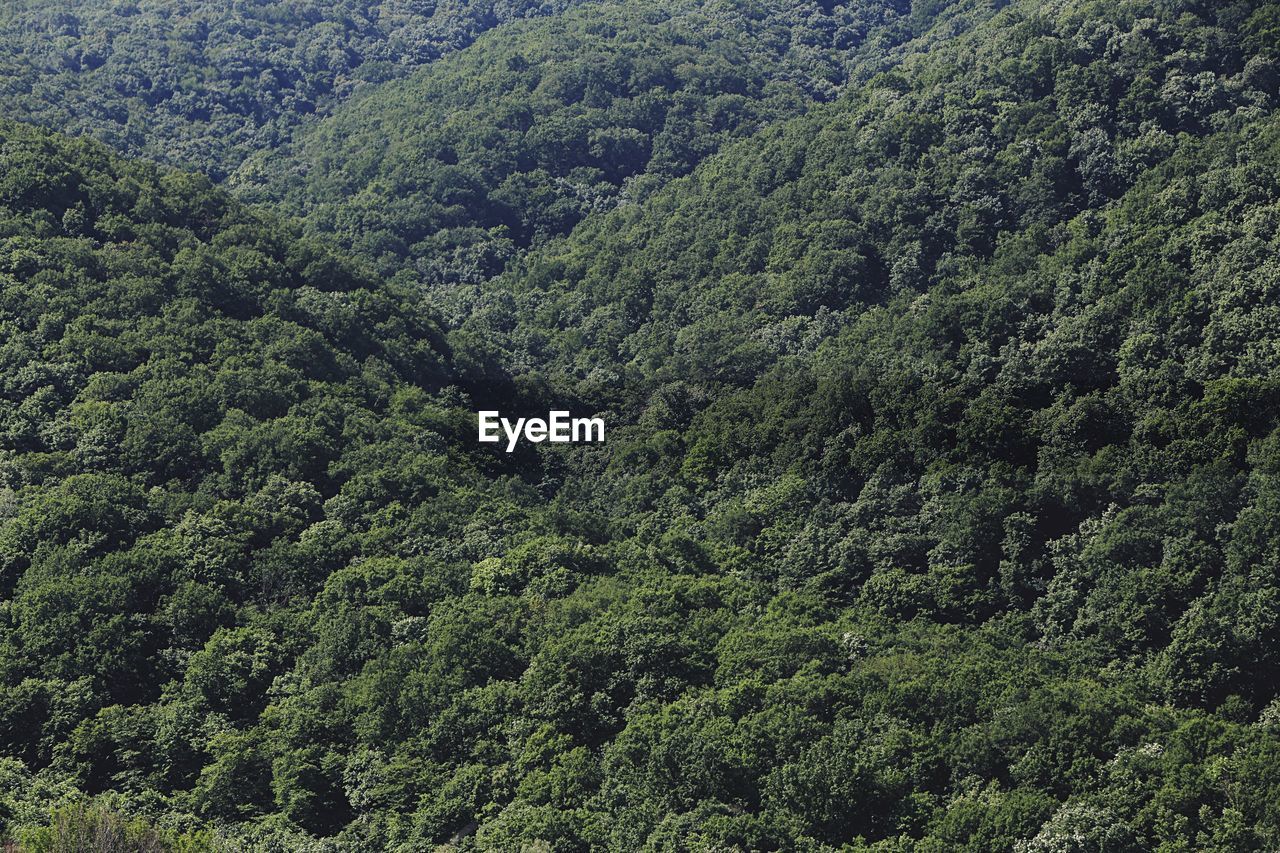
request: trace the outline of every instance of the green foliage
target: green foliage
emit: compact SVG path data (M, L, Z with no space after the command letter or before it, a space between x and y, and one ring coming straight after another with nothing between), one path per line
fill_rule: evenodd
M74 851L93 851L97 853L195 853L220 849L213 836L204 832L191 834L158 830L142 819L129 819L97 805L73 804L52 810L49 825L25 831L21 834L18 849L32 853L70 853Z
M396 78L470 44L480 34L501 23L561 11L569 2L430 3L347 0L340 2L262 2L230 4L216 0L146 3L67 0L54 4L20 0L9 7L0 28L0 113L76 134L89 133L120 149L225 177L253 155L286 142L298 127L372 85Z
M642 10L605 3L499 29L452 57L340 108L288 155L315 167L275 185L310 215L305 228L245 206L201 178L117 159L100 146L14 125L0 125L0 831L20 844L254 849L1243 851L1280 846L1280 315L1280 140L1271 2L1018 2L792 6L670 3ZM539 446L508 455L473 441L476 407L544 412L549 404L605 415L610 439L602 446ZM315 236L331 233L389 274L380 279Z
M877 33L890 41L907 37L898 2L758 4L728 0L711 3L665 0L650 4L592 3L558 16L495 29L466 50L349 104L305 132L293 151L262 161L259 172L266 196L286 199L315 229L337 237L389 273L408 264L434 287L474 284L502 270L521 248L568 232L584 217L642 197L728 143L839 92L855 50Z

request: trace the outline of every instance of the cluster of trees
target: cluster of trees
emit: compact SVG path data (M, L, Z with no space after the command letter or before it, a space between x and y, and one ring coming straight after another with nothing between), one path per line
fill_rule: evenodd
M563 11L574 0L467 0L438 4L429 0L264 0L230 3L220 0L163 0L141 3L130 0L61 0L55 3L15 0L0 23L0 113L76 134L89 133L124 151L206 172L219 180L234 172L247 158L283 143L310 117L324 114L362 88L399 77L471 43L478 35L505 22Z
M214 189L205 178L117 160L99 146L5 123L0 134L0 498L0 741L6 785L0 819L30 819L34 805L75 791L182 797L166 809L197 816L242 814L238 801L272 778L231 749L268 707L268 692L309 642L311 603L344 566L358 572L418 567L422 603L467 590L470 562L486 555L503 522L521 526L497 463L474 457L472 402L450 381L448 350L419 293L369 278L359 266ZM392 562L361 564L366 536L373 552ZM471 544L454 535L470 526ZM491 526L484 507L496 502Z
M1280 4L1183 0L961 2L893 6L674 5L638 12L605 4L506 29L316 125L278 191L309 220L296 226L236 201L204 178L120 159L96 144L0 124L0 798L0 835L39 851L78 840L133 849L970 850L1244 851L1280 846L1280 94ZM545 412L550 402L609 419L605 445L527 445L511 456L475 442L475 408ZM788 13L827 35L797 41ZM853 81L834 101L824 85Z
M668 187L654 203L625 206L584 223L570 238L526 257L504 281L474 290L464 327L473 337L494 341L493 331L511 329L509 362L557 371L557 383L576 386L590 399L641 400L661 384L682 379L700 390L748 384L784 354L811 350L850 320L901 295L911 298L992 258L1001 241L1016 237L1042 248L1065 240L1063 229L1082 211L1103 209L1191 139L1242 126L1272 111L1280 85L1270 7L1253 5L1071 4L1061 11L1021 2L955 39L911 41L898 55L898 62L850 89L840 101L765 130Z
M260 164L261 187L249 187L249 174L240 175L242 192L286 202L315 231L334 236L389 274L411 265L428 286L481 283L501 271L523 248L569 232L585 216L612 208L621 199L636 202L726 144L838 94L862 50L882 51L911 37L930 18L910 16L910 3L860 0L839 6L815 2L762 4L740 0L662 0L656 3L594 2L561 15L494 30L465 51L348 104L301 136L295 145Z

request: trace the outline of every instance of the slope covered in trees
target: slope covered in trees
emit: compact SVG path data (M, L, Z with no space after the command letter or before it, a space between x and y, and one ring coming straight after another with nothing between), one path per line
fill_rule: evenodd
M219 759L270 706L270 688L307 644L310 602L348 566L357 576L385 577L423 603L458 587L457 531L469 526L473 543L504 537L499 519L518 526L520 494L475 456L469 400L449 382L448 349L419 296L370 279L357 266L211 188L206 178L116 160L96 144L54 137L21 125L0 126L0 264L0 661L0 742L4 757L0 819L37 819L45 806L71 791L121 791L180 814L246 816L263 795L271 803L270 778L233 748L225 766ZM336 822L349 812L323 799L315 808ZM371 640L353 626L352 643ZM292 771L311 773L308 756Z
M756 131L745 123L669 172L649 155L632 173L658 177L627 203L541 232L498 279L457 278L444 324L432 320L429 273L396 262L434 258L428 234L460 225L431 218L450 200L447 182L404 183L417 152L438 151L437 124L390 112L382 132L408 147L381 165L330 136L332 210L314 220L397 274L381 279L291 226L238 204L200 178L115 159L98 146L4 125L0 274L0 831L33 846L110 831L144 845L262 849L846 850L1270 850L1280 844L1280 316L1280 130L1276 3L1107 2L916 5L899 35L851 59L842 97ZM525 79L495 58L547 49L546 32L590 34L584 55L643 59L572 16L483 40L474 66L463 55L409 82L464 116L454 131L503 138L499 93ZM474 407L491 400L529 415L556 399L610 418L606 445L490 453L474 443ZM378 208L411 189L427 225L388 254ZM741 106L752 116L788 78L785 49ZM578 102L533 89L511 100L566 119Z
M514 325L522 364L555 365L570 385L594 374L607 378L582 389L592 396L634 394L681 377L706 388L746 383L782 353L810 347L871 306L916 293L990 258L1000 242L1016 236L1042 246L1063 239L1061 229L1080 212L1104 208L1183 143L1273 110L1278 87L1270 9L1244 4L1069 4L1060 8L1020 2L971 32L904 56L900 64L849 91L842 101L766 131L725 153L647 205L630 205L586 223L572 238L531 257L525 271L509 276L510 304L482 292L467 322L477 331Z
M159 0L152 2L81 0L13 0L0 23L0 115L34 122L72 134L91 133L121 150L204 171L221 180L248 157L286 142L297 127L367 86L398 77L470 44L478 34L508 21L562 11L572 0L433 3L366 0L227 2L220 0Z
M760 4L735 0L663 0L654 3L596 2L561 15L497 29L469 49L351 103L305 133L295 145L241 176L241 189L258 197L283 198L318 232L334 235L389 273L409 263L432 286L483 282L529 245L567 232L586 215L611 208L621 197L634 202L730 142L836 95L862 52L882 54L921 31L951 3L912 16L909 3L877 1L835 5L816 3Z

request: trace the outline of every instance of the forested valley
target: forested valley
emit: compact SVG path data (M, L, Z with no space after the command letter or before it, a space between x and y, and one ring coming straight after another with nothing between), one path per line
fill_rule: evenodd
M0 28L0 842L20 851L589 851L1268 851L1280 842L1280 3L1179 0L583 0L568 2L21 0ZM476 442L478 409L539 416L556 407L608 422L603 444L500 446Z

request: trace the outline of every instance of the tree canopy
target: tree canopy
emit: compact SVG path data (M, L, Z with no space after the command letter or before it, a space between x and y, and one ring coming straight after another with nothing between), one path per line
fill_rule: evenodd
M25 849L487 850L1264 851L1280 845L1280 558L1280 5L1249 0L768 5L664 1L645 7L599 2L500 25L437 62L345 100L224 182L118 155L104 145L6 121L0 131L0 834ZM560 406L608 420L605 444L500 447L475 442L477 408L531 416Z

